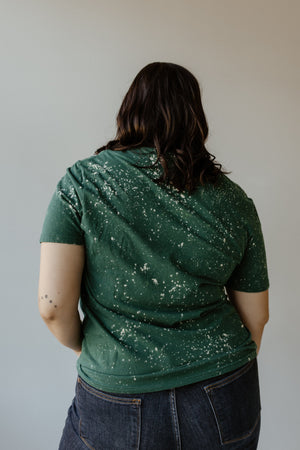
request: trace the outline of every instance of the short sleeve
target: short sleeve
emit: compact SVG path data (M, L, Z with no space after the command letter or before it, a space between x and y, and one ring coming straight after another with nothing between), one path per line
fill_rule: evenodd
M226 287L236 290L248 292L260 292L268 289L269 287L268 269L267 264L266 252L264 240L261 223L255 206L252 199L248 198L248 204L246 222L248 237L247 243L241 262L237 265L226 283Z
M82 210L80 196L80 190L82 189L81 180L81 172L76 163L71 167L67 168L66 173L58 182L49 204L47 210L44 220L40 237L40 242L52 242L73 244L84 245L84 233L81 227Z

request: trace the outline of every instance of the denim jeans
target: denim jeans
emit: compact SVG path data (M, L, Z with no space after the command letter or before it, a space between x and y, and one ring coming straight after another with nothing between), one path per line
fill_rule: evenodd
M256 450L260 431L260 415L261 409L257 359L255 358L241 367L225 374L182 387L156 392L136 394L114 394L101 391L89 385L78 376L75 390L76 394L69 409L58 450L82 450L86 449L117 450L204 450L231 449Z

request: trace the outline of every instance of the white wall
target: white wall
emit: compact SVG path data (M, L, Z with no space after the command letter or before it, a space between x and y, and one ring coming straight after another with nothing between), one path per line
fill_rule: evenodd
M1 119L1 273L2 277L1 358L1 393L0 424L1 448L12 450L52 450L57 448L68 408L74 395L76 371L74 353L55 340L39 316L37 304L37 292L39 265L39 235L48 202L58 180L73 162L89 155L114 136L116 115L121 102L135 75L145 65L154 61L176 62L188 68L199 80L210 131L207 147L226 168L233 171L230 177L241 185L255 201L262 223L267 253L270 282L270 320L266 327L260 354L258 358L262 401L262 425L259 450L298 450L299 404L299 275L299 78L299 35L300 3L296 0L153 0L149 1L133 0L50 0L1 0Z

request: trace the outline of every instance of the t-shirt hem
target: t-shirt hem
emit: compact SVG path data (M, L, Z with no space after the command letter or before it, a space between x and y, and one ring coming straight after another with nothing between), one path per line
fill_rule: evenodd
M80 364L77 364L77 371L79 376L87 383L96 389L111 393L133 394L153 392L177 388L219 376L231 371L239 368L258 356L255 349L254 351L239 359L230 364L225 364L217 369L214 368L210 370L201 371L201 365L197 370L193 367L193 374L183 373L186 368L180 369L171 373L165 374L162 372L158 372L154 374L149 374L147 382L145 384L145 374L140 379L138 375L129 377L123 376L113 376L114 382L107 384L104 380L108 376L112 379L112 374L98 374L98 382L86 375Z
M75 238L71 236L62 237L62 236L42 235L41 236L39 240L39 243L45 242L46 243L60 243L78 245L84 245L84 239Z
M269 289L270 285L268 282L266 285L262 285L257 287L246 287L231 285L227 284L226 287L229 289L235 290L243 292L254 293L262 292L268 289Z

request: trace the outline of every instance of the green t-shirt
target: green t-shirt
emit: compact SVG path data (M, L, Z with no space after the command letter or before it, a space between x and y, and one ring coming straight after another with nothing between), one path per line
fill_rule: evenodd
M256 345L227 296L225 286L241 291L256 292L268 289L269 285L265 247L260 221L254 204L241 187L223 174L217 187L210 184L198 187L193 194L183 193L170 185L159 186L151 180L162 173L162 167L146 169L136 168L132 164L143 165L153 163L156 158L156 149L149 147L124 151L105 150L100 153L75 162L58 183L47 210L39 242L55 242L85 245L86 257L81 288L80 305L84 315L82 352L77 361L77 373L88 383L98 389L118 393L136 393L157 391L181 386L226 373L256 357Z

